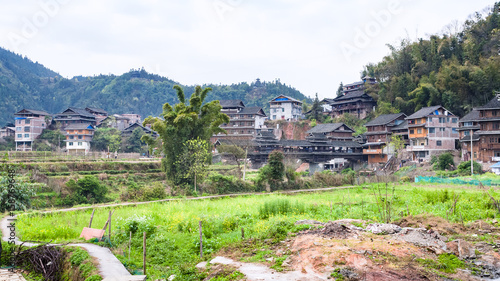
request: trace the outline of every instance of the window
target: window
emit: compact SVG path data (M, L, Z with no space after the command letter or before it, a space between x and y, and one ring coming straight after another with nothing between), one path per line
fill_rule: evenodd
M497 116L497 111L495 110L492 111L492 116Z
M469 135L469 131L464 131L464 136L468 136Z
M24 134L25 139L26 138L29 138L29 134Z
M31 127L28 126L24 127L24 132L30 132L30 128Z
M282 112L286 111L284 110L286 109L282 108Z
M74 139L74 136L69 136L69 139Z
M79 137L78 135L78 139L82 139L82 138L81 134Z
M450 122L450 118L448 117L447 116L447 121L445 122L449 123Z
M78 146L82 146L82 142L78 142Z
M452 123L457 123L458 122L458 118L452 118ZM471 123L472 123L472 122L471 121Z
M371 155L371 158L375 158L375 155Z
M421 123L421 119L417 119L416 121L418 121L415 123L420 124Z
M435 128L429 128L429 133L435 133Z
M469 126L473 126L473 122L464 122L463 125L465 127Z
M432 119L432 117L428 117L427 120L428 122L432 122L433 117Z
M498 123L493 123L493 128L494 130L498 130L500 128L500 124Z
M22 138L22 134L17 134L18 139L19 138Z
M22 127L16 127L16 131L19 131L17 132L22 131Z
M18 120L18 124L21 124L21 120Z
M445 118L439 118L439 123L445 123Z
M274 121L276 119L276 115L273 115L272 118Z
M452 133L457 133L457 129L456 128L452 128Z
M414 134L414 130L410 130L410 134Z
M417 134L421 134L422 133L422 129L417 129Z
M69 142L69 146L73 146L73 142Z
M440 128L440 132L444 132L445 130L445 128Z
M441 146L442 145L442 141L438 140L436 143L437 146Z
M25 119L25 124L30 124L30 119Z

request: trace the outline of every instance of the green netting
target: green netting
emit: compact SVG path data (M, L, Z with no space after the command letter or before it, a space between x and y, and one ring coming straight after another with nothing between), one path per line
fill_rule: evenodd
M498 183L496 183L491 180L481 180L481 181L474 179L466 180L455 178L444 178L434 177L418 176L416 177L415 178L415 182L419 182L438 183L459 184L464 185L477 185L481 184L487 186L498 185Z

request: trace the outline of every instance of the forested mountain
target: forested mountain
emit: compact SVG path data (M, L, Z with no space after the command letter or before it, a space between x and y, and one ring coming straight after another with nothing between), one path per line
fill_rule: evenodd
M102 75L90 77L77 76L70 79L63 78L55 72L46 68L42 64L35 63L24 57L0 48L0 126L13 121L13 114L23 108L44 110L50 113L58 113L70 106L79 107L95 107L104 109L111 114L118 113L138 113L144 118L150 115L157 116L161 113L163 104L167 102L171 104L177 103L177 95L173 89L173 85L181 85L189 96L194 90L194 86L187 86L158 75L147 73L144 69L134 70L119 76L111 75ZM210 87L214 90L207 96L207 101L222 99L242 99L247 106L263 106L268 113L269 105L268 101L280 94L287 95L300 100L310 100L297 90L276 80L272 82L262 82L258 79L250 84L245 82L231 85L201 85L205 87Z
M491 99L496 91L500 91L500 3L496 3L488 15L482 16L478 13L466 21L458 32L444 35L435 35L426 40L422 39L412 42L404 39L399 46L389 46L391 53L380 62L376 64L369 64L361 74L375 76L380 83L371 93L378 101L379 114L399 111L410 114L425 106L441 105L461 117L473 108L484 104Z

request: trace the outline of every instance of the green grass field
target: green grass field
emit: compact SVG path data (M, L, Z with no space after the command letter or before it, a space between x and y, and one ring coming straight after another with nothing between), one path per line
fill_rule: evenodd
M451 222L468 221L492 218L498 215L483 190L456 188L443 189L430 185L405 184L396 186L392 197L392 185L386 190L385 185L368 185L350 189L341 189L329 192L296 194L292 195L258 195L212 200L184 200L162 203L155 203L133 207L115 207L112 223L112 243L117 251L127 253L129 232L133 231L131 261L124 255L117 255L131 269L142 268L142 232L148 232L148 273L151 277L164 279L173 274L180 276L185 280L200 280L193 267L199 260L199 245L198 222L202 220L204 239L204 253L209 256L224 246L241 240L241 228L245 229L245 238L270 239L283 239L287 232L300 230L293 223L298 220L309 219L324 221L346 218L362 219L380 222L382 215L376 202L375 192L379 200L391 202L391 220L393 221L407 215L407 209L413 215L427 213L446 218L456 195L460 195L456 208L456 212L448 217ZM79 235L83 227L88 226L91 210L47 214L33 213L20 215L17 222L20 240L34 240L60 242L79 240ZM96 209L93 224L93 228L102 228L107 218L109 209ZM495 190L488 191L496 198L500 198L500 192Z

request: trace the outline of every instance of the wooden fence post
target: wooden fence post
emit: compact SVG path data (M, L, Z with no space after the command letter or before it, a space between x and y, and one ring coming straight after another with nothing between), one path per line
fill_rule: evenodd
M93 209L90 220L89 224L89 228L91 228L93 218L95 210L96 209Z
M242 226L241 231L242 239L244 239L244 229Z
M108 235L108 239L111 246L111 225L112 211L109 211L109 219L108 217L109 222L108 227L109 225Z
M146 232L143 232L143 275L146 275Z
M130 258L131 248L131 244L132 232L130 231L129 245L128 258L128 264L130 264Z
M200 257L203 258L203 246L202 229L202 222L200 219L199 223L199 227L200 243Z

